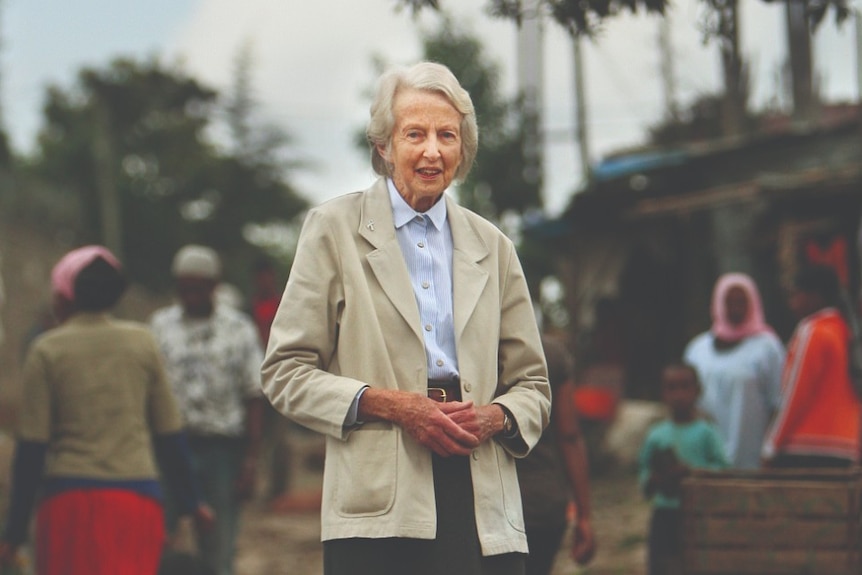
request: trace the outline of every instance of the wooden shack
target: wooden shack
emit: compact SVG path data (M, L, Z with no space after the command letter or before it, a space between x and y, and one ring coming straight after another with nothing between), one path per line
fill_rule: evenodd
M664 362L681 357L684 346L694 335L710 327L709 304L715 279L724 272L741 271L753 276L761 290L767 319L786 340L796 324L786 305L786 286L797 266L805 260L835 264L851 292L859 293L859 238L862 213L862 127L859 106L849 105L824 109L822 122L813 128L798 130L785 118L767 122L757 135L731 140L694 143L673 149L641 150L607 158L595 167L590 188L576 194L562 217L533 226L526 232L555 250L558 275L565 288L572 340L582 370L594 365L617 366L627 397L653 399L658 397L657 375Z

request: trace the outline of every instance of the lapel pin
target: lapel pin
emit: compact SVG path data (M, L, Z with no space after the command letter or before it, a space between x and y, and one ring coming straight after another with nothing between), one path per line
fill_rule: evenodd
M371 231L374 231L374 222L373 220L369 220L366 227Z

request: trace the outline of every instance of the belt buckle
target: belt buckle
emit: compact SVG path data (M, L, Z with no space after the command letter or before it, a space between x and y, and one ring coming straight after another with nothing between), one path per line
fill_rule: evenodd
M447 402L447 389L440 387L427 387L429 398L432 391L440 393L440 397L439 402L443 403ZM433 396L432 399L436 399Z

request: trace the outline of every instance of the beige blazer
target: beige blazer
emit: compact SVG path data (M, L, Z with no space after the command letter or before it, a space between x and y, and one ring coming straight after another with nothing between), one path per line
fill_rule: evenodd
M373 422L349 430L342 427L355 394L365 385L426 394L427 370L420 318L407 269L395 232L386 181L381 178L368 190L339 197L309 211L301 233L296 257L272 330L262 369L264 392L278 411L300 424L326 435L326 458L323 485L322 540L356 537L402 537L434 539L436 524L431 453L393 423ZM520 437L505 443L490 439L473 451L471 458L477 528L484 555L528 551L514 457L524 457L536 443L549 419L550 391L540 339L525 279L513 243L493 225L446 197L448 217L453 239L453 298L456 345L463 397L481 405L496 402L506 406L517 421Z

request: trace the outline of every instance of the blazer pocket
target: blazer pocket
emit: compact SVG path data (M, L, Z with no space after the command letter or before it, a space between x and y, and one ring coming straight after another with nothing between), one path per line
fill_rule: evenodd
M382 515L391 509L395 497L397 469L397 434L389 424L384 428L376 427L384 424L370 423L352 433L347 443L338 449L335 462L337 473L335 493L335 508L339 515L346 517L356 517Z

